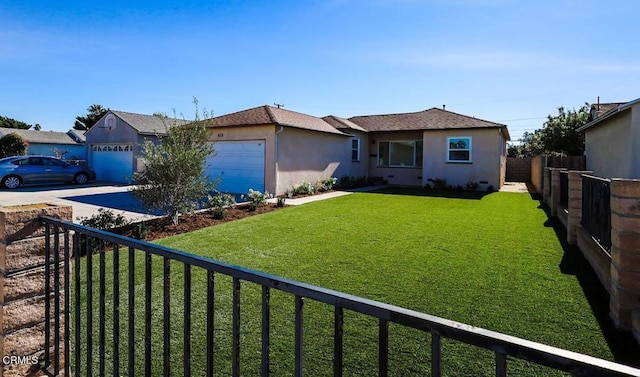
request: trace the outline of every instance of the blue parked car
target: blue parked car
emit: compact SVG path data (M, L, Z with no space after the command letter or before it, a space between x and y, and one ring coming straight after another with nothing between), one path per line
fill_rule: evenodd
M14 189L23 184L73 183L80 184L84 184L95 179L95 174L91 169L81 166L77 166L53 157L41 156L14 156L0 159L0 184L3 188Z

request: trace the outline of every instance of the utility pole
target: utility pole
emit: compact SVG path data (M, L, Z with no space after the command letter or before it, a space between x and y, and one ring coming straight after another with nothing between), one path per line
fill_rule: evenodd
M284 104L279 104L274 102L274 105L279 109L282 107L284 107Z

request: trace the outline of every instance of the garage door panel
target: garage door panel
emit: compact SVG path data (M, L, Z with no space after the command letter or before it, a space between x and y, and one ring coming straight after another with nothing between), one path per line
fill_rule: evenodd
M219 191L237 194L243 194L247 193L249 189L264 191L265 144L263 139L253 141L224 141L212 143L215 153L207 159L208 166L207 173L211 179L221 179L217 188Z
M127 144L120 144L116 145L108 144L97 144L92 146L92 169L95 171L97 180L123 183L129 183L131 177L133 173L133 155L132 146Z

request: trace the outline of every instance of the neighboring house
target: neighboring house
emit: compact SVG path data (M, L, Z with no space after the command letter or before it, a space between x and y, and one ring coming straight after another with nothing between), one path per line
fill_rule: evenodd
M585 143L586 169L594 172L594 175L607 178L615 178L636 179L640 178L640 98L627 103L601 104L599 106L607 105L608 110L600 113L595 112L598 116L577 130L585 132ZM592 104L592 114L594 114L594 108Z
M506 154L506 144L509 134L505 125L478 119L435 108L414 113L362 116L347 119L334 116L320 118L270 106L262 106L214 118L208 134L216 152L209 160L209 176L221 179L219 190L236 193L245 193L250 188L267 191L279 195L305 181L314 183L331 176L380 177L392 184L415 186L430 184L433 178L445 179L448 184L464 186L469 182L479 183L482 190L492 186L497 190L504 183Z
M164 118L154 115L148 115L112 110L108 110L106 114L92 127L85 133L89 165L96 173L96 180L108 181L120 183L129 183L133 174L144 169L144 163L141 157L141 145L146 141L158 143L161 136L166 134L168 128L177 125L182 125L189 122L181 119Z
M9 128L0 128L0 137L12 133L16 133L29 143L26 153L30 155L37 155L52 156L68 160L86 160L86 155L85 138L78 130L70 130L66 132L42 131L29 130Z

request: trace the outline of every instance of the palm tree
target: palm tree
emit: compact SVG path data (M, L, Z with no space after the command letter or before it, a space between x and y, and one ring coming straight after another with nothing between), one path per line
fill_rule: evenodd
M73 128L79 130L87 130L91 128L108 110L99 104L92 104L87 110L88 112L86 116L77 116Z

